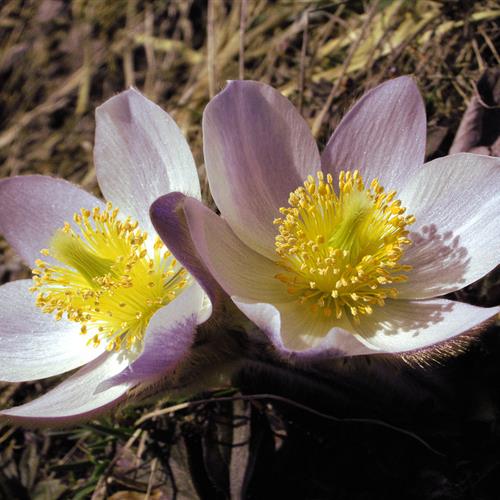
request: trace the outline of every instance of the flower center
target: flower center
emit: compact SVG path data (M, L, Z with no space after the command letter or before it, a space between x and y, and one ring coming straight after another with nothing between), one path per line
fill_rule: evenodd
M415 222L415 216L403 215L406 210L399 200L395 200L396 191L386 193L375 178L366 188L359 172L339 172L338 195L334 188L332 176L317 172L317 180L311 176L289 196L289 207L280 208L281 217L274 220L279 232L275 240L275 248L279 257L278 263L285 271L275 276L287 286L288 293L294 295L301 304L309 305L312 312L321 311L327 318L333 314L338 320L344 316L359 322L359 315L372 314L374 305L383 306L386 298L397 296L397 290L389 285L407 280L403 272L411 270L411 266L397 264L403 255L405 246L410 244L407 226Z
M51 257L50 261L37 260L33 275L34 284L31 290L37 293L36 304L46 313L54 314L57 321L64 317L81 324L81 333L90 335L88 344L96 346L105 340L108 350L136 349L140 346L147 326L153 314L176 297L187 283L188 277L186 271L178 265L159 238L148 247L147 234L138 230L138 223L129 218L118 220L118 209L107 203L105 211L97 207L90 211L83 209L73 216L75 227L66 222L55 234L48 249L41 250L42 255Z

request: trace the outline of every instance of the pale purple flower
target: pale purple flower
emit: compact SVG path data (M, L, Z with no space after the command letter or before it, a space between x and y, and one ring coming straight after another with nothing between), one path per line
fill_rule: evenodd
M200 269L200 259L244 314L259 327L282 353L346 355L409 351L440 343L485 322L497 313L500 308L482 308L438 297L462 288L482 277L497 265L499 252L500 159L472 154L456 154L424 163L426 128L425 109L417 87L408 76L386 82L365 94L341 121L321 155L305 121L286 98L267 85L249 81L233 81L207 105L203 119L205 163L212 195L221 213L221 218L194 199L176 194L164 196L153 204L150 215L161 237L186 267ZM189 230L195 250L186 255L173 243L181 229Z
M107 204L73 184L60 179L37 175L8 178L0 181L0 231L28 265L34 269L34 279L10 282L0 287L0 381L17 382L49 377L82 367L48 393L24 405L4 410L0 414L17 423L54 425L67 424L96 416L126 399L128 389L140 383L149 383L169 374L189 352L197 325L210 315L211 305L202 289L172 257L157 236L149 218L149 206L159 195L178 190L199 200L200 188L195 163L183 135L170 116L132 88L108 100L96 110L95 163L98 182Z

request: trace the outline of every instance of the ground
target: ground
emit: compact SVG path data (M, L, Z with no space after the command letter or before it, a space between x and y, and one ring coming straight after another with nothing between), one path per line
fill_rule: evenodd
M92 159L95 106L133 84L172 115L188 138L198 164L205 198L209 197L202 155L201 118L205 103L232 78L256 79L277 87L299 107L322 147L346 110L367 89L393 76L412 74L425 100L428 117L428 159L444 155L448 152L476 83L485 69L499 66L500 10L496 1L290 1L240 0L184 1L6 0L0 4L0 177L34 173L64 177L99 195ZM321 370L305 372L268 360L246 362L231 385L199 396L199 403L155 402L122 410L102 420L67 430L32 430L0 426L0 499L166 498L227 498L228 490L245 498L366 499L494 499L500 496L500 437L497 427L500 410L500 343L494 325L455 346L453 354L406 359L343 360L332 366L327 378ZM0 384L0 408L30 400L58 381L53 379L30 384ZM484 306L500 303L497 271L453 298ZM29 276L29 270L0 238L0 283Z

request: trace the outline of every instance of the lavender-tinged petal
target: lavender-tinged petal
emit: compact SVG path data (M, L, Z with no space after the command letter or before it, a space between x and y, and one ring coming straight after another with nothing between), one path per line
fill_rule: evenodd
M336 357L372 354L373 350L367 347L356 339L346 328L351 326L347 323L341 323L316 315L311 314L308 308L294 303L283 303L279 304L259 303L233 296L233 301L241 311L267 335L274 346L282 355L303 360L316 360Z
M196 333L196 326L207 317L202 310L204 292L197 283L193 283L189 288L166 306L157 311L150 321L145 335L144 348L139 357L122 372L107 380L101 384L100 389L112 387L113 385L126 383L131 384L159 379L175 369L178 365L188 354Z
M0 411L0 417L5 417L13 423L18 424L37 426L54 426L69 425L95 418L107 412L125 399L127 390L132 386L128 384L117 385L105 390L98 390L99 385L105 380L122 371L132 361L122 353L105 353L82 368L46 394L30 402L23 405Z
M481 308L463 303L439 299L420 301L388 300L385 306L376 308L371 316L362 316L359 324L354 326L358 333L358 339L371 348L380 352L393 353L409 351L423 348L446 341L479 325L489 319L500 311L500 307L488 308Z
M325 173L330 173L336 177L341 170L359 170L367 184L375 178L379 179L380 184L389 191L394 189L399 190L418 170L424 161L426 134L426 123L425 108L419 90L411 78L404 76L386 82L367 92L344 117L330 139L322 155L322 168Z
M409 183L400 196L409 213L414 214L417 220L410 228L411 245L406 251L402 262L413 266L413 270L407 273L408 281L397 285L401 298L428 298L448 293L460 289L477 280L498 265L500 252L500 189L500 158L463 153L437 159L425 165Z
M37 175L11 177L0 181L0 232L29 266L34 267L35 260L41 257L40 250L47 247L56 230L62 227L66 221L72 222L74 213L80 211L81 208L90 209L97 206L103 206L102 202L76 185L60 179Z
M208 209L195 199L187 198L184 203L186 217L193 242L199 255L210 272L229 295L236 295L258 301L283 302L291 299L291 295L287 294L285 285L274 277L281 270L275 263L245 245L233 232L226 221Z
M252 249L269 257L274 256L274 241L276 230L272 223L279 214L279 208L287 205L289 194L302 184L306 177L319 169L320 163L317 147L306 123L290 102L277 91L265 84L248 81L233 81L208 104L203 116L204 152L208 178L213 197L222 214L236 235Z
M169 192L180 191L200 199L200 187L195 163L185 138L173 119L163 110L134 89L130 89L108 100L96 110L96 130L94 156L98 181L105 198L121 209L125 214L133 217L139 221L142 229L150 232L152 228L149 216L149 207L156 198Z
M104 351L87 345L88 337L80 334L80 324L64 320L56 321L53 316L42 312L35 304L35 297L29 290L33 283L30 279L7 283L0 287L0 348L0 380L8 382L15 382L26 381L44 378L60 374L81 366L97 357Z
M171 193L161 197L153 203L150 210L150 214L153 225L157 232L171 252L175 257L203 287L209 298L214 309L218 309L219 305L225 293L218 283L213 277L204 264L195 247L191 237L184 212L184 201L186 198L182 193Z

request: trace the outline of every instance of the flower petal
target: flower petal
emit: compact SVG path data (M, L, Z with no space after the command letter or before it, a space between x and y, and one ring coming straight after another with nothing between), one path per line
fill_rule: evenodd
M382 186L388 191L399 190L423 163L425 154L426 124L425 108L418 88L410 77L404 76L386 82L367 92L346 115L336 129L329 141L322 155L322 168L325 173L331 173L336 178L341 170L359 170L368 185L374 178L378 178Z
M116 385L106 390L97 389L101 382L121 371L131 362L120 353L110 353L106 352L71 376L46 394L26 404L1 411L0 416L5 416L11 421L17 424L41 426L48 425L56 426L73 424L79 422L92 419L108 411L125 398L126 391L130 388L130 384Z
M246 246L233 232L226 221L192 198L187 198L184 203L186 218L193 242L205 265L227 293L255 300L275 302L283 302L291 299L282 283L274 277L280 271L275 263Z
M125 383L133 384L160 378L175 369L188 353L194 339L197 324L205 320L207 316L202 309L204 293L198 283L194 283L177 298L164 307L157 311L150 321L145 336L144 349L137 359L122 372L105 381L99 388L102 389Z
M316 315L310 314L305 305L301 306L296 303L276 304L252 302L248 300L233 296L232 299L239 309L267 335L275 347L284 355L304 359L308 358L313 359L360 355L373 353L372 349L368 348L344 327L351 327L347 324L337 324L332 320Z
M479 279L497 265L500 252L500 234L498 223L500 216L500 158L463 153L437 159L425 165L400 194L403 204L416 218L416 223L411 226L410 237L413 243L406 251L403 262L414 267L408 274L408 282L397 285L401 298L427 298L445 294L463 287Z
M156 198L171 191L180 191L200 199L200 187L195 163L185 138L173 119L157 105L147 99L135 89L130 89L108 100L96 110L96 130L94 155L98 182L105 197L124 212L138 220L142 229L150 232L152 228L149 216L149 207Z
M71 222L74 213L82 208L91 209L97 206L103 206L102 202L92 195L73 184L63 180L39 175L31 175L8 178L0 181L0 231L23 259L30 267L34 267L34 261L40 257L40 250L47 247L56 230L62 227L65 221Z
M176 258L202 286L209 297L214 309L217 309L222 298L225 293L203 263L192 241L184 212L184 205L185 195L178 193L171 193L161 197L153 203L150 209L150 214L154 228L162 239L171 252Z
M277 91L265 84L248 81L231 81L223 91L210 101L205 110L203 117L204 151L207 173L212 194L220 211L238 237L254 250L270 258L274 253L274 239L276 232L272 222L279 214L279 208L287 205L288 195L304 182L307 175L319 170L320 159L316 144L306 123L290 102Z
M103 350L86 345L89 337L80 334L80 324L64 320L57 321L50 315L42 312L35 304L35 296L28 290L32 285L32 280L20 280L5 284L0 287L0 345L0 380L10 382L16 382L40 379L60 374L81 366L102 354Z
M482 308L463 303L440 299L422 301L388 300L385 306L376 308L371 316L363 316L359 325L355 326L358 333L358 338L371 348L380 352L387 352L392 353L409 351L426 347L445 341L478 325L490 318L500 311L500 307L488 308Z

